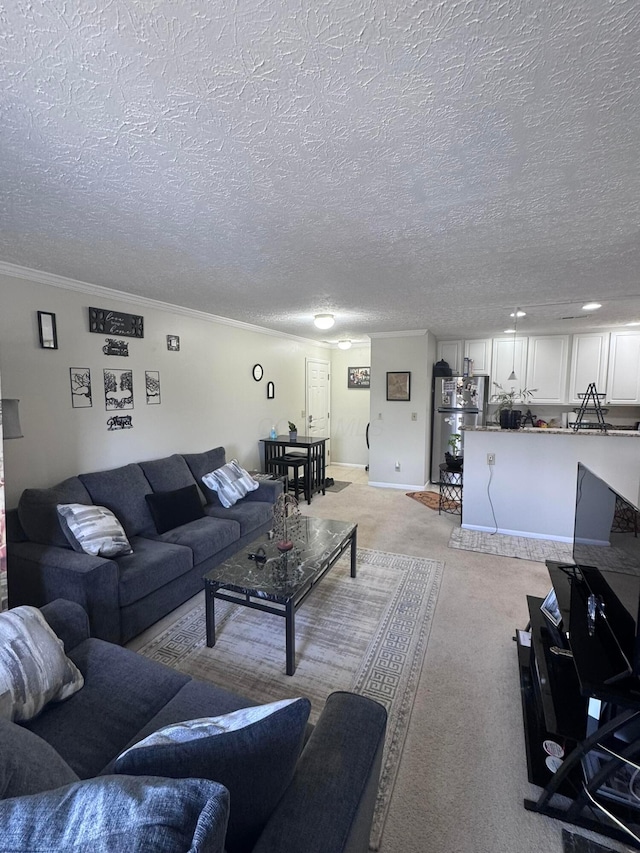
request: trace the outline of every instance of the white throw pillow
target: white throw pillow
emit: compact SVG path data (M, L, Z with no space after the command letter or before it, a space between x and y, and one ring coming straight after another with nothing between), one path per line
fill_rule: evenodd
M259 484L235 459L223 466L203 476L202 480L206 486L217 492L219 498L222 505L227 508L232 506L249 492L258 488Z
M65 700L84 685L83 676L72 661L65 655L62 641L55 634L37 608L29 606L19 606L0 614L0 716L11 721L28 720L36 716L48 702Z
M57 510L61 518L62 527L75 550L80 550L90 555L108 557L131 553L132 549L128 539L120 523L114 514L105 507L72 503L74 504L57 504Z

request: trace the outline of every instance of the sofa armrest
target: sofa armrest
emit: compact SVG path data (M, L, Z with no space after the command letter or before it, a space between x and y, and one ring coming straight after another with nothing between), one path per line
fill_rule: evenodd
M377 702L352 693L338 692L330 695L298 762L294 776L251 853L367 853L374 809L377 796L387 718L386 710Z
M40 545L32 542L20 543L9 543L7 550L7 574L9 607L25 604L40 607L61 597L80 604L88 615L92 636L116 643L120 643L120 616L118 582L119 574L117 564L111 560L82 553L61 547Z
M67 653L90 636L90 628L87 614L83 607L74 602L63 599L57 599L42 607L42 613L49 625L57 636L62 640Z
M242 500L245 501L257 501L275 503L278 496L283 490L283 484L281 480L261 480L259 484L258 488L248 493Z

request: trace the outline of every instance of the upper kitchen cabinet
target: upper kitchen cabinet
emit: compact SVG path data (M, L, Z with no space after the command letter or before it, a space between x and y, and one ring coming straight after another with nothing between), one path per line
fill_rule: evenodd
M496 391L492 383L497 383L507 390L513 387L517 390L525 387L525 383L527 360L527 337L517 337L509 336L509 337L493 339L491 376L492 394ZM514 370L517 378L510 382L508 378Z
M607 372L609 349L609 333L582 333L573 335L570 372L569 402L575 404L582 403L582 398L577 395L586 393L588 385L595 382L597 392L602 393L606 392L607 382Z
M473 374L490 374L491 370L492 340L468 340L464 342L464 357L472 360Z
M527 370L526 375L526 387L531 390L536 389L531 400L541 404L562 404L566 401L569 345L569 335L538 336L529 336L528 343Z
M630 331L613 331L610 336L609 360L606 393L606 402L610 404L618 404L635 405L640 404L640 332Z
M454 340L452 341L438 341L437 346L437 361L443 360L447 362L454 375L461 375L463 364L463 344L462 340Z

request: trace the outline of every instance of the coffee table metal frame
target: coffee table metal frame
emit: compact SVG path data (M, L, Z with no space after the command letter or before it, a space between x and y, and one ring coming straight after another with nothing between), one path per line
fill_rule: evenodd
M295 614L317 585L347 549L351 547L350 560L350 573L352 578L356 578L357 566L357 524L345 524L345 535L338 543L337 547L319 561L318 565L313 567L313 574L305 578L303 582L289 593L261 592L259 586L251 587L230 583L224 576L225 562L204 575L206 627L207 647L215 646L216 637L215 624L215 600L219 599L285 618L286 674L293 675L296 669L295 652ZM252 541L242 552L249 560L249 554L258 552L265 545L265 537Z

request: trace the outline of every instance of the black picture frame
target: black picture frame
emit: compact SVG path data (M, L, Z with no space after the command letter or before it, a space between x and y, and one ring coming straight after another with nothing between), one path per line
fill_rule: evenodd
M411 371L393 371L387 373L387 386L386 397L387 401L410 401Z
M180 337L176 335L167 335L167 350L176 352L180 350Z
M261 381L264 375L264 370L261 364L257 363L253 365L252 372L253 379L258 382Z
M347 385L348 389L370 389L370 366L348 366L348 381Z
M274 399L275 397L275 387L273 382L270 380L267 384L267 399Z
M38 321L38 326L40 345L41 348L54 349L58 349L57 329L56 324L56 318L55 314L50 312L37 311Z

